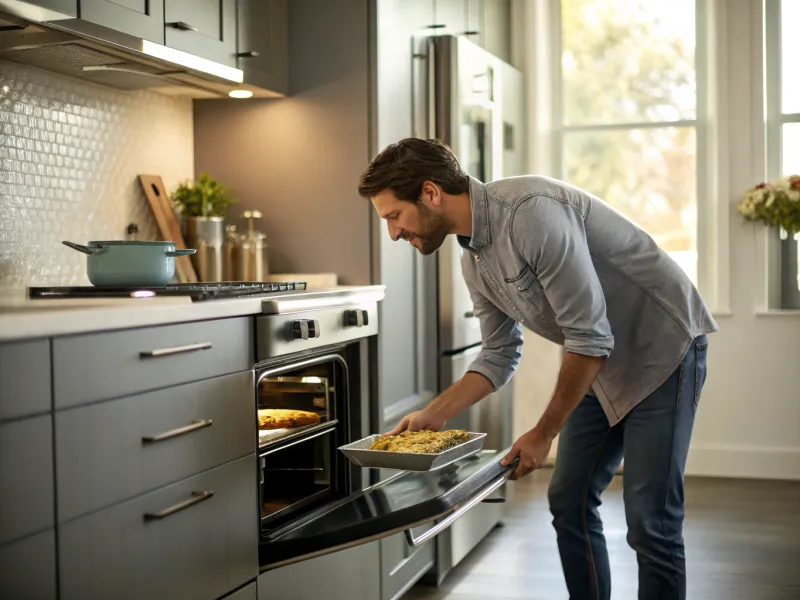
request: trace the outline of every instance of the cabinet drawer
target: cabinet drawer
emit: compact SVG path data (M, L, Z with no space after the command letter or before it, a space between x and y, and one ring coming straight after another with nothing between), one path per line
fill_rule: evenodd
M53 341L54 401L56 409L157 389L168 386L251 369L253 365L253 325L251 317L244 317L123 331L58 338Z
M61 600L122 600L191 598L195 600L215 599L255 578L258 571L258 527L256 455L252 454L160 490L73 521L59 527L59 575Z
M418 548L413 548L408 545L404 534L398 534L379 541L381 549L381 600L394 600L399 598L433 566L435 555L435 546L433 541L429 542ZM430 528L430 526L424 526L414 530L417 535Z
M49 530L4 546L0 546L0 598L7 600L51 600L56 598L56 572L55 533L53 529Z
M0 544L51 527L54 522L53 462L52 456L52 416L46 415L0 425Z
M0 420L32 415L49 411L52 407L51 394L51 369L49 340L34 340L10 343L0 345Z
M257 589L255 582L225 597L224 600L257 600Z
M167 485L255 451L257 443L253 370L68 410L56 412L56 466L58 486L58 520L63 522L92 511Z

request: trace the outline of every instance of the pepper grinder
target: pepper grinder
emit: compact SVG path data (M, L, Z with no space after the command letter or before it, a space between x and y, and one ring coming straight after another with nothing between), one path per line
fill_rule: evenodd
M255 281L253 282L265 281L268 271L268 261L267 252L266 235L254 229L254 220L262 218L262 213L257 210L247 210L243 212L243 217L248 220L248 232L242 241L242 260L241 265L242 269L241 278L242 281Z

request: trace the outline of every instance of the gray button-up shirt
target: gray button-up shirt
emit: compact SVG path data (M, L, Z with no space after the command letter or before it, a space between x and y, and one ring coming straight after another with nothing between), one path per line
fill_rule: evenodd
M518 365L522 349L522 325L571 352L584 355L607 357L590 391L598 398L611 425L616 424L635 406L662 385L677 368L694 338L719 329L698 291L683 270L645 232L599 198L558 180L539 176L523 176L499 180L486 185L471 177L472 238L458 237L463 248L462 269L480 321L483 341L481 352L469 369L487 377L496 389L507 383Z

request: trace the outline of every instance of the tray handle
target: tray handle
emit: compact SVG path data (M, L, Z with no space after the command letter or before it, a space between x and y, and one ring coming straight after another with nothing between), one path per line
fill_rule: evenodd
M430 529L416 537L410 528L404 531L408 545L414 548L419 547L427 541L440 533L468 511L481 502L495 491L505 484L508 479L513 472L514 462L509 469L499 478L495 481L491 483L460 507L443 519Z

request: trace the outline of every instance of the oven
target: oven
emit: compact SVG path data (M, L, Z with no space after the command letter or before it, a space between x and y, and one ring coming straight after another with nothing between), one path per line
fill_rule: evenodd
M404 532L409 546L420 546L449 526L502 487L511 471L498 463L503 451L485 450L438 471L429 473L398 473L377 482L377 473L352 465L337 448L376 432L379 422L374 380L378 327L378 303L384 294L380 285L357 292L319 293L284 296L264 303L264 314L256 318L255 394L258 411L301 411L311 419L284 427L259 430L258 462L260 539L259 562L262 572Z

